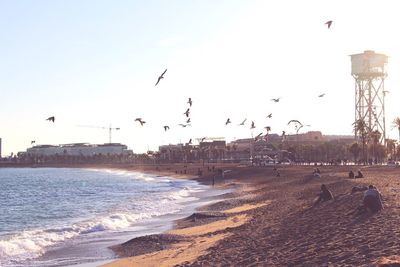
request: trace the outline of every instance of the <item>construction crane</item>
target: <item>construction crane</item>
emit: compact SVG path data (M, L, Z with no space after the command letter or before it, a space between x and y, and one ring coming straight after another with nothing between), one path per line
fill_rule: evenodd
M109 127L101 126L84 125L77 125L77 127L93 128L102 129L108 129L109 133L109 143L112 143L112 130L120 130L120 128L118 127L111 127L111 123Z

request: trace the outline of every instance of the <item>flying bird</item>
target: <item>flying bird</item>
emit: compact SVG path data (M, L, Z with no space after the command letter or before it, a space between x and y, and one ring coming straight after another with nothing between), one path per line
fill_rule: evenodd
M328 27L328 30L331 26L332 22L332 20L330 20L325 23Z
M189 117L190 112L190 108L188 108L183 114L187 116L185 117Z
M277 103L277 101L278 103L281 98L282 97L280 97L278 98L274 98L270 100L273 101Z
M186 122L186 123L190 123L191 121L191 119L189 117Z
M232 122L230 120L229 117L226 121L225 125L227 125Z
M167 125L163 126L163 127L165 131L169 130L169 126Z
M56 117L52 116L46 119L46 120L50 121L54 123L55 122L55 118Z
M254 121L252 121L251 126L250 130L251 129L257 128L255 126L255 125Z
M290 120L287 125L288 125L293 122L298 124L303 125L300 121L296 120Z
M325 93L322 94L317 97L321 97L320 98L325 96Z
M239 125L240 126L244 125L244 124L247 120L247 118L243 120Z
M142 127L146 122L141 119L143 118L136 118L135 121L138 121L141 125Z
M37 141L33 140L32 139L31 144L33 144Z
M282 137L285 137L285 133L286 135L285 131L282 131Z
M269 126L265 126L267 127L263 127L265 128L267 132L271 131L271 127Z
M203 137L201 140L202 143L206 138L207 137Z
M187 102L190 106L191 108L192 104L192 100L189 96L188 102Z
M188 144L192 144L192 139L190 139L188 143Z
M157 86L161 79L165 78L163 77L167 70L166 68L165 71L159 76L156 84L154 85Z
M271 112L268 116L267 114L267 118L272 118L272 114Z
M189 124L177 124L180 126L184 128L188 126L192 126Z
M263 133L262 132L260 133L255 137L255 141L258 141L259 137L261 137L261 136Z

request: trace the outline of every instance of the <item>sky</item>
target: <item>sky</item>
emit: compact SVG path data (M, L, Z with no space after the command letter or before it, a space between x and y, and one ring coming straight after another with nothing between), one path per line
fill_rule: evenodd
M285 0L281 1L241 0L173 0L169 1L99 0L0 0L0 138L2 138L3 156L26 150L34 139L36 144L107 143L109 136L108 126L121 128L112 132L112 141L125 144L136 153L155 150L162 144L173 144L203 137L224 137L228 141L257 135L266 126L270 126L273 133L294 133L295 129L286 123L293 118L310 125L301 131L320 131L324 134L353 134L355 81L351 74L351 63L349 55L371 50L388 55L388 75L385 81L385 90L389 91L385 99L387 134L389 138L397 138L397 131L391 128L391 121L400 114L395 101L400 98L400 41L397 34L400 23L396 1L357 1ZM193 99L190 127L183 128L177 125L185 122L188 97ZM139 117L147 122L142 128L134 119ZM158 76L168 69L160 83L155 86ZM250 121L255 121L256 129L250 130ZM329 20L333 21L330 30L324 23ZM55 115L55 124L45 120ZM163 125L169 125L171 130L164 132ZM279 104L270 100L281 96ZM246 126L238 126L246 117ZM224 125L228 117L233 123ZM265 118L272 112L272 119Z

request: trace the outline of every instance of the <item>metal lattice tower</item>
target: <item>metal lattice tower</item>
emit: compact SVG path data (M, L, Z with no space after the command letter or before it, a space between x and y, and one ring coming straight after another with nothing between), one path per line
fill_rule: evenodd
M355 80L355 121L364 120L365 123L370 132L379 131L381 134L380 143L384 143L386 135L385 116L385 104L384 100L385 94L384 85L384 81L387 76L386 67L389 58L383 54L378 54L373 51L364 51L364 53L351 55L352 71L351 73Z

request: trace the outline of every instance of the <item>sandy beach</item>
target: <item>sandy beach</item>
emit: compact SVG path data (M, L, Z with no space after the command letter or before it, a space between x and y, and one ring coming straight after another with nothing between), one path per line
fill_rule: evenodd
M104 266L108 267L121 266L398 266L400 252L400 228L398 224L400 217L400 168L386 166L365 167L351 166L321 166L322 177L318 178L311 175L315 166L278 166L281 177L277 177L273 166L257 167L230 165L215 166L214 172L207 166L193 164L179 165L135 167L127 166L123 168L173 175L186 178L195 177L199 167L203 172L203 176L196 179L203 183L211 185L215 174L215 187L224 188L235 188L233 192L225 194L223 200L199 209L189 217L176 221L174 229L160 234L135 238L111 248L121 258ZM363 192L351 193L352 186L375 184L383 196L384 210L376 214L358 213L357 209L362 202ZM334 200L312 207L313 202L323 182L334 193ZM356 179L348 179L349 169L357 170L360 167L366 178ZM216 174L219 168L227 171L223 178Z

